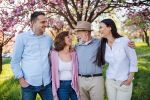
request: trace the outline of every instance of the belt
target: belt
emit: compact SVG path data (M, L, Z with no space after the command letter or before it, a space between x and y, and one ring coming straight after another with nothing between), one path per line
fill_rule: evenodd
M93 77L102 76L102 73L98 73L100 74L96 74L86 75L78 74L79 76L84 77Z

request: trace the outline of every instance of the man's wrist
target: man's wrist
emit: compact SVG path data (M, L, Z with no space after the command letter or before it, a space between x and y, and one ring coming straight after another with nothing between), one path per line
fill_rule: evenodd
M24 79L25 78L21 77L20 76L19 81L24 80Z

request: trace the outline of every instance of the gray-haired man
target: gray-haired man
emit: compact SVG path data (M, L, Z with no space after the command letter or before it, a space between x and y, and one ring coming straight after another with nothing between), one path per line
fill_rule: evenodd
M94 63L95 59L96 59L97 49L100 44L100 40L93 38L92 39L91 32L91 23L84 21L79 21L77 24L76 29L75 29L77 33L77 37L78 37L80 42L75 47L77 54L79 62L79 84L80 94L81 100L104 100L104 80L102 74L102 67Z

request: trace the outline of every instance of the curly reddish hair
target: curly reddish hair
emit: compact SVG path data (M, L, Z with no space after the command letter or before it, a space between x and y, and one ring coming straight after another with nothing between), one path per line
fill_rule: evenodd
M65 36L66 38L69 34L69 32L67 31L62 31L64 32L60 32L56 37L54 41L54 48L56 51L60 51L63 50L66 45L65 40Z

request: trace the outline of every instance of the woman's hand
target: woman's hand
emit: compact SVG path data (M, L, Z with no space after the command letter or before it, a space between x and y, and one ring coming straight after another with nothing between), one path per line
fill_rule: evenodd
M124 85L129 86L131 84L132 80L130 79L128 79L124 81L120 84L120 86Z
M131 83L134 77L134 72L130 72L128 79L124 81L120 84L120 86L124 85L129 86Z

